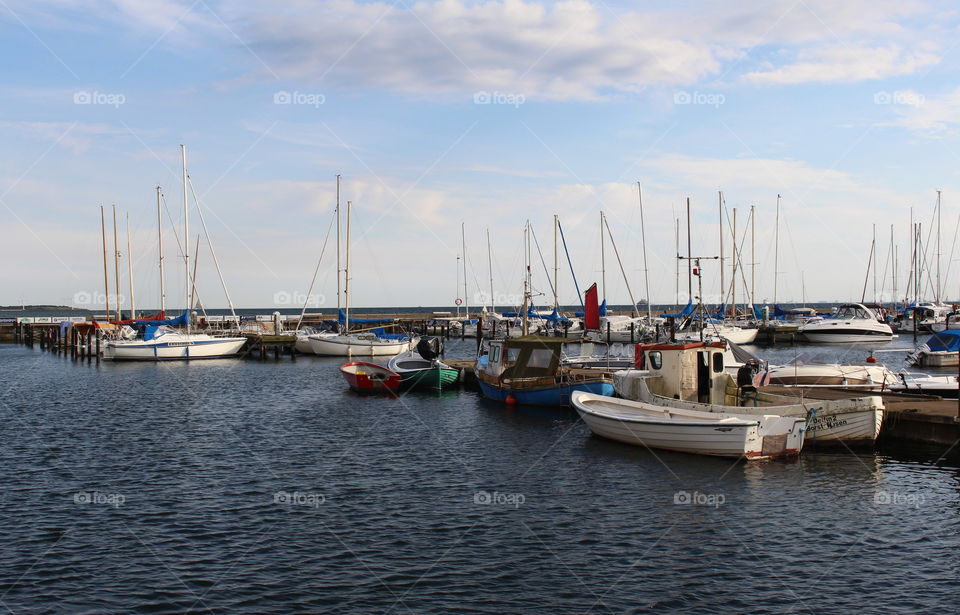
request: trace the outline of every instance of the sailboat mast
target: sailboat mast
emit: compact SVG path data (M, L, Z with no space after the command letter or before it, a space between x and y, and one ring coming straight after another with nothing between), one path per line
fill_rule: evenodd
M679 228L680 224L679 218L675 218L675 244L676 252L675 275L675 295L676 311L680 312L680 232Z
M687 196L686 203L687 225L687 246L688 250L687 254L688 274L688 302L692 302L693 295L692 292L692 266L693 262L691 257L692 253L691 217L690 208L690 198Z
M652 310L650 293L649 288L649 271L647 263L647 253L645 237L645 231L644 214L642 202L642 189L641 182L638 180L638 198L640 214L641 230L641 239L643 255L645 290L647 308L648 324L652 323Z
M100 206L101 214L101 229L103 253L103 264L105 299L105 319L109 321L111 317L111 306L109 288L109 281L107 259L107 245L105 225L105 214L103 206Z
M489 278L491 313L495 313L495 301L493 281L492 258L492 254L489 229L488 227L486 231L488 252L488 266Z
M185 145L181 143L182 178L183 188L183 222L184 234L183 249L184 253L185 303L187 311L187 319L186 330L189 335L191 316L190 312L191 306L191 279L189 263L189 223L187 189L187 179L186 154Z
M604 217L604 224L616 257L626 288L632 307L632 312L635 318L639 318L639 311L629 283L629 280L626 274L614 239L607 220Z
M127 253L128 284L130 295L130 318L136 320L135 295L132 270L132 261L131 240L129 222L129 212L126 212Z
M605 265L605 252L604 231L603 227L604 217L603 211L600 211L600 223L601 267L601 284L602 302L606 301Z
M165 312L165 292L164 269L162 221L161 206L161 188L158 184L156 188L157 198L157 211L158 233L159 265L160 289L160 308L161 312Z
M778 275L779 239L779 224L780 202L781 197L778 193L777 197L775 225L775 254L774 277L774 305L776 306L778 302Z
M872 226L873 235L872 246L873 270L873 299L874 303L877 303L877 265L876 258L877 260L876 247L876 226L874 223Z
M553 282L554 296L554 309L559 311L558 292L558 285L559 281L558 272L558 217L555 213L553 217L554 221L554 278Z
M937 189L937 226L936 249L936 256L937 260L936 267L936 303L940 304L942 296L941 291L941 191Z
M352 202L348 200L347 204L346 227L346 246L344 270L344 292L345 314L345 333L349 333L349 311L350 307L349 294L349 286L350 278L349 274L350 264L350 243L351 221L351 214Z
M336 212L337 238L336 242L337 246L337 303L338 323L339 321L339 315L341 307L342 279L341 256L342 252L341 241L340 195L340 185L341 177L338 173L336 177Z
M724 241L723 206L723 196L722 191L718 191L719 234L719 241L720 297L720 304L722 309L725 302L726 296L726 292L724 270ZM736 245L734 242L734 253L736 249Z
M530 253L529 230L529 221L527 221L524 228L524 293L521 311L522 335L527 335L529 331L528 314L528 300L530 293L529 289L530 285Z
M755 247L755 206L751 204L750 222L751 220L751 276L750 299L751 305L755 300L755 272L756 268Z
M463 254L463 282L464 296L465 318L469 321L469 305L468 292L467 269L467 263L465 243L465 223L462 221L461 226L462 252Z
M738 247L736 234L737 226L737 209L734 207L732 211L732 241L733 245L732 260L732 274L731 297L732 315L735 320L737 316L736 287L737 283L737 271L739 251Z
M120 283L119 260L120 252L118 242L117 223L116 206L114 203L112 207L113 215L113 232L114 262L115 286L117 294L116 307L116 320L122 320L121 303L121 288Z

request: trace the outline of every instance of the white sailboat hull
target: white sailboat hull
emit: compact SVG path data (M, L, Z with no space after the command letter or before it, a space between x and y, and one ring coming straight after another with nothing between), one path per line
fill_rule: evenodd
M405 340L385 340L372 335L368 336L344 335L337 335L333 336L309 336L310 343L313 353L322 356L393 356L409 350L415 345L417 339Z
M803 445L804 419L769 415L750 416L735 414L722 414L685 410L673 410L650 404L575 392L571 397L571 402L592 432L599 436L618 441L658 449L713 456L755 459L794 455L798 454Z
M244 337L214 337L203 334L167 334L152 340L128 340L107 342L104 352L104 358L111 360L178 360L228 357L237 355L247 341Z

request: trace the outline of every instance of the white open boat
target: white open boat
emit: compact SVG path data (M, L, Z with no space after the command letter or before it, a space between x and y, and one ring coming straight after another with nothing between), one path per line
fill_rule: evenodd
M340 335L317 334L308 336L313 353L322 356L389 356L396 355L409 350L415 346L417 341L416 337L400 339L393 339L383 338L371 333L353 333Z
M805 418L770 415L751 415L704 412L679 408L670 408L647 403L614 398L575 391L571 396L571 402L592 432L599 436L631 444L666 450L706 455L753 459L765 459L798 455L803 446Z
M660 406L726 414L775 415L807 419L806 438L820 444L871 445L879 435L884 407L881 397L868 395L839 399L818 399L794 395L801 389L784 389L784 395L755 390L752 385L741 386L725 371L724 344L699 342L683 344L639 344L637 369L614 372L614 384L618 394L627 399L649 403Z

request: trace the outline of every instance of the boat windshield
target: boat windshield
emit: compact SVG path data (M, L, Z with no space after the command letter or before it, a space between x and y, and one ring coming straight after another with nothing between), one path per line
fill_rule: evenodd
M841 307L840 307L836 315L836 319L842 320L863 319L873 319L873 317L866 309L861 306L855 305L846 305Z

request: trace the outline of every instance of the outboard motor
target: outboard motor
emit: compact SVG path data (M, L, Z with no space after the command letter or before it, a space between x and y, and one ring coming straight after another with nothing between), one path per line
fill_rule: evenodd
M437 358L443 353L444 347L442 337L431 336L429 337L425 337L420 340L416 347L418 354L425 360L431 361Z

